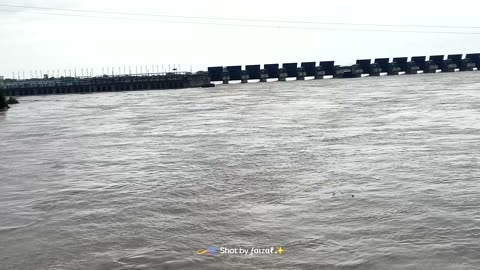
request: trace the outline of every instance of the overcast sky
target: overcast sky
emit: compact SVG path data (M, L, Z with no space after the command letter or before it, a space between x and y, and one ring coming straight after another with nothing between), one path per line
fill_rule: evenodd
M317 29L301 29L269 28L260 26L283 26L303 28L330 28L403 30L446 32L471 32L480 33L480 29L422 28L328 25L316 24L290 24L269 22L230 21L137 16L112 14L76 13L63 11L15 8L0 6L0 74L10 78L13 72L38 70L67 69L93 68L96 74L100 74L103 67L115 67L117 73L119 67L141 65L155 66L179 64L183 70L204 70L209 66L216 66L334 60L342 64L352 64L356 59L367 58L480 52L480 34L446 34L336 31ZM0 5L19 5L68 9L206 17L238 18L267 20L389 24L461 26L480 26L478 19L479 1L409 0L396 1L374 0L315 0L251 0L235 1L213 0L138 0L134 1L92 0L44 0L28 1L0 0ZM253 25L254 27L176 23L140 20L151 20ZM120 20L40 14L34 12L124 18Z

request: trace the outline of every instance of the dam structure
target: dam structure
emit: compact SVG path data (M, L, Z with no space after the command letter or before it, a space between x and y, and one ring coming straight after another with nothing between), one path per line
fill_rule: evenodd
M201 87L210 84L210 78L206 72L199 72L195 73L187 72L170 72L168 73L134 74L132 75L107 75L92 77L63 77L57 78L45 76L41 79L4 79L0 76L0 92L7 96L22 96L85 93L126 91L155 90L189 88Z
M280 81L295 80L304 80L308 77L318 80L328 78L336 79L375 76L410 75L414 74L468 71L476 71L480 66L480 53L464 54L403 57L367 59L359 59L352 65L338 65L333 61L291 63L285 63L281 65L277 63L263 65L258 64L241 66L220 66L208 67L208 71L155 73L120 75L109 75L85 77L74 77L68 76L56 78L46 75L42 78L26 79L10 79L0 76L0 93L6 96L20 96L107 92L174 89L202 87L213 87L212 81L227 84L234 81L245 83L256 81L263 82L275 80Z
M313 77L313 79L336 78L334 79L347 78L355 78L371 76L394 75L448 72L467 71L476 71L480 65L480 53L474 53L463 56L463 54L442 55L403 57L387 58L365 59L359 59L352 65L343 66L335 64L335 61L330 61L291 63L285 63L281 65L277 63L260 65L246 65L243 70L241 65L231 66L216 66L208 68L208 73L212 82L220 82L224 84L228 84L232 81L239 81L242 83L247 83L251 80L257 80L260 82L266 82L270 80L286 81L288 77L299 80L305 80L306 77Z

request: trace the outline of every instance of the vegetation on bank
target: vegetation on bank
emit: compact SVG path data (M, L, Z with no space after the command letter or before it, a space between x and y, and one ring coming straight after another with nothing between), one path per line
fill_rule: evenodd
M0 110L4 110L9 108L11 107L8 105L17 104L19 103L18 100L13 97L11 97L7 100L5 96L4 95L0 93Z
M4 95L2 94L0 94L0 110L7 109L9 108L7 101Z
M12 97L11 97L7 100L7 104L11 105L14 104L18 104L19 102L16 98Z

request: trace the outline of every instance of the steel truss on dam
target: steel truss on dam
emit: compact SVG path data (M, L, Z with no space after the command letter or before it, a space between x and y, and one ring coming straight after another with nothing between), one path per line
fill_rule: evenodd
M432 73L443 72L470 71L476 70L480 65L480 53L473 54L467 54L464 59L463 54L443 55L434 55L427 58L426 56L412 56L409 61L408 57L399 57L393 58L391 62L389 58L363 59L358 59L354 65L348 66L335 65L334 61L307 62L298 63L270 64L264 64L262 69L260 64L252 65L246 65L244 70L241 65L222 67L224 66L209 67L208 71L211 81L219 81L227 84L231 81L240 81L247 84L251 80L258 80L265 83L269 79L277 79L284 82L287 78L295 78L298 80L303 80L307 77L314 77L314 79L323 79L327 76L334 78L353 78L365 76L397 75L404 74Z

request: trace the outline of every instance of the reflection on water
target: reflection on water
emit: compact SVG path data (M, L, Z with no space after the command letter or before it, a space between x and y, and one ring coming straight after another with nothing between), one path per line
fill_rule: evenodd
M0 116L0 269L367 269L475 269L480 262L480 163L480 83L477 72L390 77L220 86L216 88L35 97L22 98L22 103ZM280 256L253 255L249 256L222 255L218 253L219 247L271 247L282 246L285 252ZM210 256L196 255L196 250L217 247L217 253Z

